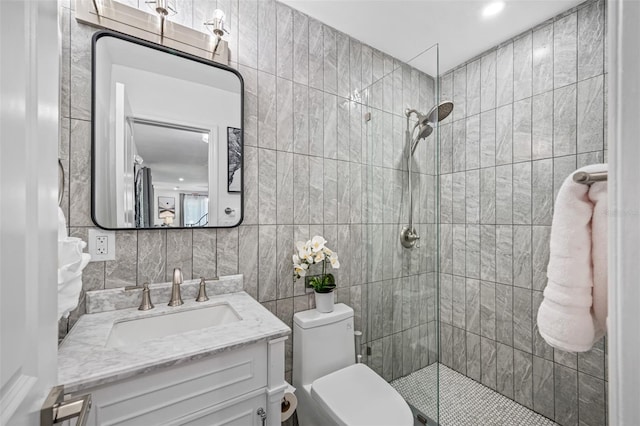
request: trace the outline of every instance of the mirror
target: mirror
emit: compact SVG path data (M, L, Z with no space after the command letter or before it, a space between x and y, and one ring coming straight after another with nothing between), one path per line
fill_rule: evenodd
M243 119L243 81L238 72L228 67L131 37L102 30L93 36L92 216L95 223L104 229L218 227L232 227L241 224L243 199L242 187L243 169L242 123Z

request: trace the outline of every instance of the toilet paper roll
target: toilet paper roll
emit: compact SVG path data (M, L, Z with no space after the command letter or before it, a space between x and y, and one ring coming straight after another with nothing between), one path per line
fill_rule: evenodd
M288 384L288 387L285 392L281 405L281 421L283 422L290 418L296 410L298 403L296 395L294 394L295 388Z

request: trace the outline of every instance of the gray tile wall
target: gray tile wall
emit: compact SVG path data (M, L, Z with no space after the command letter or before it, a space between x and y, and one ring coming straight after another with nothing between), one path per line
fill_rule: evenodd
M563 425L604 425L606 421L606 341L600 340L590 352L578 354L562 352L547 345L537 331L536 317L545 285L554 198L565 177L580 166L606 161L606 135L605 2L601 0L587 2L528 31L455 68L442 76L442 98L453 98L455 106L452 122L442 124L442 135L453 134L452 144L443 137L440 163L441 219L441 362Z
M120 231L116 232L116 261L89 263L83 275L84 291L170 280L172 268L181 267L187 277L244 273L245 290L290 326L294 312L314 308L313 294L306 294L302 282L293 282L290 261L295 242L321 233L341 256L342 267L337 273L337 300L355 308L356 326L364 331L364 345L372 348L371 366L387 379L397 378L437 359L434 261L435 234L436 216L428 197L416 198L421 211L416 221L425 240L422 249L409 254L388 249L396 246L399 218L407 215L398 208L406 184L403 170L402 109L408 102L426 109L432 105L424 94L433 81L405 65L309 17L275 1L227 0L179 0L177 21L197 29L217 6L225 11L229 20L231 63L245 79L245 189L244 223L235 229L217 229ZM90 180L91 36L95 29L75 22L72 3L60 3L62 46L60 155L64 165L67 184L63 206L71 235L85 238L92 223L90 213ZM435 166L424 145L416 173L420 194L435 194ZM371 109L348 99L356 90L370 94ZM69 321L60 324L61 337L84 312L81 304ZM288 339L286 358L287 379L291 380L292 344ZM367 126L362 115L369 110L376 116ZM128 0L131 5L147 8L143 1Z

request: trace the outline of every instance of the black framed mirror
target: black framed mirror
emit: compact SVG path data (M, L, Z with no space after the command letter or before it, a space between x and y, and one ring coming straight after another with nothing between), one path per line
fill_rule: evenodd
M103 229L142 229L208 227L235 227L243 221L243 135L244 83L240 74L232 68L129 36L109 31L99 31L92 38L92 220Z

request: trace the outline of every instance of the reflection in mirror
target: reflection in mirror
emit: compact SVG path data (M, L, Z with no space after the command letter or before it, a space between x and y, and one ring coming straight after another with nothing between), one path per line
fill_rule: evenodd
M204 226L208 225L209 197L209 130L182 127L169 123L160 123L130 118L128 122L133 143L131 145L135 147L134 158L135 189L134 194L136 228L160 226L178 226L183 227Z
M226 227L239 225L242 217L242 80L235 71L198 58L180 54L130 37L101 32L94 36L93 102L93 148L92 215L97 225L110 229L172 227Z

